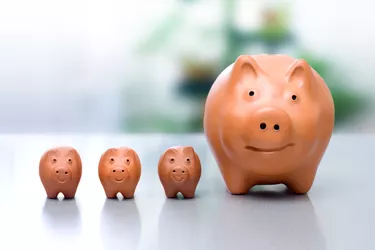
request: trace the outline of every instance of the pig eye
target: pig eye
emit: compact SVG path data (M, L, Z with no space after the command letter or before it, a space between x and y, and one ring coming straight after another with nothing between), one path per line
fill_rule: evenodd
M250 91L249 92L249 96L254 96L255 94L256 93L252 90Z
M297 100L297 96L296 95L292 95L292 99L293 101Z
M56 162L57 161L56 158L52 158L54 159L51 161Z
M130 163L130 160L128 159L126 159L126 163Z
M190 163L190 158L188 158L186 159L187 163Z
M175 159L174 158L170 158L170 162L173 163L174 163Z
M114 158L110 158L110 162L114 162Z
M71 162L72 162L72 159L69 158L68 161Z

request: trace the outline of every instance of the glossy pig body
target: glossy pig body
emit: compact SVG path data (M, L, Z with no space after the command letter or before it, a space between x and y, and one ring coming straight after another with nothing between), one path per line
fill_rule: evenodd
M111 148L103 153L100 159L98 170L99 178L102 185L104 189L105 193L108 198L116 198L118 193L121 193L123 197L128 199L133 197L141 175L141 163L138 155L133 149L126 147L121 147L119 148Z
M170 198L176 197L179 192L186 198L193 198L195 194L196 188L199 182L201 175L201 165L200 160L198 156L192 147L188 146L175 146L167 149L162 155L159 160L158 167L158 175L167 197Z
M284 184L295 193L303 194L309 191L313 183L317 169L330 141L334 126L334 105L332 96L329 89L324 81L316 71L310 67L306 61L297 59L284 55L256 55L254 56L241 56L218 76L209 93L205 104L204 123L204 130L210 147L217 162L228 189L233 194L246 194L254 185L269 184Z
M57 147L59 148L54 148L47 151L43 154L40 160L39 167L39 173L41 181L45 189L48 198L55 199L60 192L63 193L65 198L74 198L81 178L82 172L82 164L80 156L78 152L74 148L70 147Z

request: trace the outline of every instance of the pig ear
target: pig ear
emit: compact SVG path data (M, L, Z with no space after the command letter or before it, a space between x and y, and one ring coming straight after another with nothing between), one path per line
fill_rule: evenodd
M75 156L73 157L79 158L80 157L78 151L76 149L72 148L71 148L68 152L73 155Z
M76 155L78 153L75 149L71 148L70 148L68 152L68 153L72 153L70 154Z
M301 59L300 60L296 60L290 67L286 75L287 79L287 82L294 85L299 88L310 88L311 82L312 73L311 68L308 63L305 60Z
M165 156L174 157L176 156L177 152L178 151L174 148L168 148L165 152Z
M131 157L132 159L135 155L133 154L135 153L133 149L129 148L124 148L125 150L125 155Z
M265 74L253 57L245 55L240 55L236 60L233 66L233 69L231 73L230 80L231 84L236 84L243 80L247 82L250 81L255 81L261 74Z
M56 149L51 149L46 152L45 154L45 158L54 157L59 156L61 153L58 149L54 148Z
M187 146L183 148L182 152L186 155L194 155L194 151L193 147L189 146Z

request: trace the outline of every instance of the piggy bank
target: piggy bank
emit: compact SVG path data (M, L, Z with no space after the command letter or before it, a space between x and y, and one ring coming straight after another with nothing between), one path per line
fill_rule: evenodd
M303 59L295 59L286 55L242 55L219 75L213 84L206 99L204 114L204 131L210 148L217 163L228 190L233 194L246 194L254 185L261 185L284 184L291 191L297 194L306 194L310 189L316 176L317 169L329 143L334 127L334 105L331 93L322 77Z
M175 146L167 149L161 156L158 163L158 172L159 178L164 189L165 193L168 198L172 198L176 197L179 192L186 198L193 198L195 194L195 191L200 179L201 175L201 165L200 160L198 156L192 147L188 146Z
M80 156L78 152L74 148L70 147L59 147L48 150L42 156L40 160L39 167L39 173L41 181L45 189L48 198L56 199L59 193L63 193L64 197L68 199L74 198L81 178L82 172L82 164Z
M121 193L123 197L128 199L133 197L141 175L141 163L138 155L133 149L126 147L121 147L119 148L111 148L105 151L102 155L100 159L98 170L99 178L102 185L105 193L108 198L116 198L118 193Z

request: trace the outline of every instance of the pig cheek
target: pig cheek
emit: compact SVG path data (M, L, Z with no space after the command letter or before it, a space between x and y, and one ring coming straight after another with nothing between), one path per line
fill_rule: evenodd
M44 166L46 171L45 172L46 177L45 175L45 177L50 180L52 180L54 178L54 174L53 176L54 172L53 167L51 163L45 163Z
M70 178L71 180L75 180L76 179L78 175L77 170L77 165L75 164L71 167L69 167L70 171Z
M294 142L301 152L310 152L317 138L317 129L319 129L319 113L314 109L309 112L299 113L295 114L295 119L293 116L292 120L294 121L293 127L294 125L294 139L293 137Z
M236 152L242 152L246 141L251 137L251 132L249 128L248 121L251 111L249 110L245 110L237 105L233 105L227 107L221 120L222 125L220 133L220 137L221 143L224 147L227 154L232 155Z
M101 172L102 177L106 178L104 179L109 179L111 175L110 169L106 163L102 163L102 167L104 171Z

